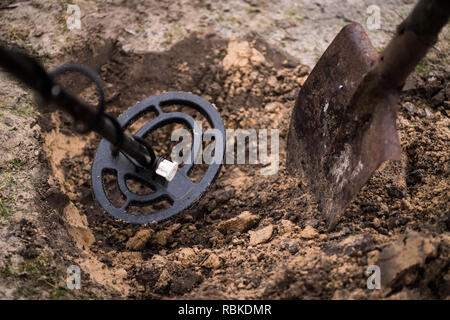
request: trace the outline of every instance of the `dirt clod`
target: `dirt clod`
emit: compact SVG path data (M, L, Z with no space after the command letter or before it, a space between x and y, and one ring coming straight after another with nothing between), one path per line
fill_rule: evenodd
M426 260L436 258L439 241L426 237L425 237L417 232L412 231L408 233L401 239L383 248L379 254L377 264L382 272L382 284L389 287L393 287L398 286L400 281L403 281L402 285L409 285L416 280L418 269L423 268Z
M236 217L230 219L222 222L218 224L217 229L224 234L235 233L233 232L241 233L245 232L256 225L261 218L255 215L248 211L244 211Z
M222 262L220 258L215 254L210 254L206 260L204 261L202 265L208 268L215 269L219 268L222 264Z
M145 229L137 232L133 237L128 240L126 244L126 248L130 250L139 250L143 249L151 237L153 236L154 232L152 229Z
M317 230L312 227L308 225L300 232L299 236L305 239L312 239L318 236Z
M156 232L154 236L151 238L151 242L159 245L164 246L168 243L173 239L172 235L174 231L176 231L180 226L180 224L175 224L169 227L169 229L163 230Z
M267 242L272 236L274 229L273 225L270 225L255 231L249 231L250 235L250 240L249 245L256 245Z

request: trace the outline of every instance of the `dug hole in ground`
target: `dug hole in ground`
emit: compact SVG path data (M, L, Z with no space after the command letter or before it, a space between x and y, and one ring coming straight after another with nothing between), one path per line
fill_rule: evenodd
M8 23L0 24L0 40L18 45L41 57L43 64L50 69L66 62L84 63L96 70L104 81L108 112L116 116L146 97L168 91L188 91L199 95L217 106L226 128L280 129L280 167L276 175L263 176L259 165L224 165L217 180L193 207L162 223L142 227L111 219L93 199L90 182L91 163L100 139L96 134L78 135L71 130L71 118L61 112L37 110L30 91L1 73L0 82L0 298L43 299L71 298L80 299L136 298L155 299L273 299L286 298L313 299L450 298L449 139L449 26L442 31L439 42L408 80L401 98L397 124L402 145L402 161L384 163L348 207L334 231L327 232L325 223L304 183L285 172L285 151L290 115L299 89L317 60L340 29L350 20L365 23L369 1L326 1L321 5L303 1L284 0L275 5L269 1L238 1L202 3L187 1L172 1L167 3L107 1L74 1L81 9L81 30L67 29L67 3L63 1L40 1L0 11L0 17ZM383 48L397 25L411 9L414 1L372 1L381 7L382 30L367 31L376 48ZM72 92L95 103L95 89L73 75L65 79ZM368 290L366 268L375 264L382 269L382 290ZM81 270L81 290L69 290L66 284L66 268L77 264ZM118 202L113 175L104 184ZM164 128L152 141L168 139L171 128ZM167 152L168 145L154 145L159 152ZM194 169L193 179L202 174L203 166Z

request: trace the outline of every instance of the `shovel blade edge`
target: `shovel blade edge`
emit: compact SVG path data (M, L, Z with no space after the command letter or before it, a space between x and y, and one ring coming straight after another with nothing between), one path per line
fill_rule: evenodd
M340 215L349 203L383 161L390 160L400 160L401 154L400 144L396 130L396 120L397 114L396 97L391 95L370 97L364 96L355 103L354 96L365 76L377 64L378 54L361 25L353 23L343 28L324 53L301 88L292 113L287 144L287 167L290 172L300 176L314 196L322 213L327 220L329 229L334 228Z

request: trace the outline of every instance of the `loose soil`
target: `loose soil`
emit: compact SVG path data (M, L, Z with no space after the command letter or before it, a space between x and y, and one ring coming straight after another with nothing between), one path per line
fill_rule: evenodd
M254 34L231 40L215 33L191 34L164 51L131 52L113 39L92 37L87 41L79 41L51 57L49 64L53 66L68 62L84 63L96 70L104 81L108 112L116 116L146 97L168 91L186 91L198 94L216 106L227 128L280 129L280 165L277 175L262 175L263 165L224 165L218 177L201 199L191 208L164 222L142 226L132 225L112 218L100 208L93 198L90 182L91 163L101 138L94 134L81 136L71 131L71 118L57 111L42 110L37 119L39 149L35 166L41 169L34 186L36 215L21 217L2 229L0 246L9 246L8 238L21 242L17 250L1 255L0 297L83 298L192 299L309 299L450 298L450 243L449 178L450 106L448 62L430 64L416 72L408 81L401 98L398 125L403 153L402 162L386 162L373 176L346 210L336 228L328 233L324 221L303 181L289 175L285 168L286 141L290 115L299 89L311 70L295 58ZM70 76L62 80L72 92L95 104L95 89L78 77ZM65 288L65 268L74 263L82 269L82 291L70 291ZM379 265L382 273L382 290L368 290L366 268L374 264ZM169 129L151 137L152 142L168 140ZM204 167L194 172L200 177ZM128 131L138 130L139 122ZM157 151L167 151L161 146L156 146Z

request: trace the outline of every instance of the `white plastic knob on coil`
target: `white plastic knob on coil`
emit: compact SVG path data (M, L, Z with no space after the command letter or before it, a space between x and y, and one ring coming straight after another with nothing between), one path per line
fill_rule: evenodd
M175 176L178 168L178 163L169 161L170 160L162 159L164 160L160 161L155 172L160 176L164 177L167 181L171 181Z

